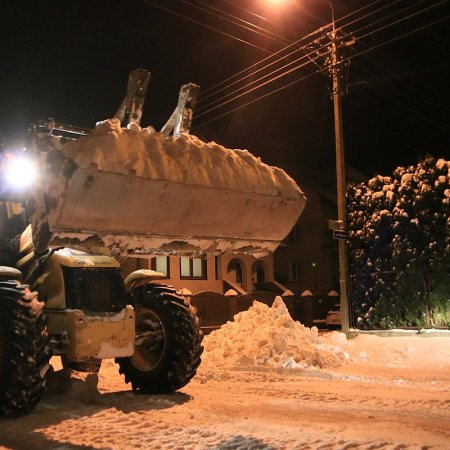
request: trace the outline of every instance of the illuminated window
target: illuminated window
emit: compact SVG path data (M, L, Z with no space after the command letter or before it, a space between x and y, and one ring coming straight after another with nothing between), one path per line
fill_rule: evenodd
M180 257L180 274L181 278L188 278L207 279L207 264L206 259L198 258Z
M156 256L151 259L151 269L156 271L162 273L168 277L170 276L170 266L169 257L163 256Z

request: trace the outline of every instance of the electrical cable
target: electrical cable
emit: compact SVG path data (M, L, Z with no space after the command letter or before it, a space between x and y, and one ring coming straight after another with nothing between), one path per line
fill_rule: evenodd
M173 14L184 19L192 22L226 36L232 39L257 49L265 53L271 54L272 52L264 48L252 43L238 37L222 31L218 29L203 23L195 19L186 16L178 12L169 9L161 5L159 5L149 0L140 0L143 2L152 6Z
M272 26L281 30L289 32L293 32L292 31L285 27L281 26L278 24L269 19L243 7L236 4L228 0L222 0L222 2L227 4L234 8L244 12L254 17L259 20L263 21L270 24ZM376 1L380 1L382 0L378 0Z
M195 127L197 130L200 126L204 126L218 119L249 105L267 97L273 94L281 91L312 76L320 71L316 71L314 72L280 87L265 94L244 104L240 105L233 109L217 116Z
M223 85L232 79L236 78L243 73L254 67L260 65L265 61L272 59L274 55L280 54L297 44L307 37L302 38L297 41L274 53L272 53L247 41L241 39L198 21L190 18L184 15L170 10L154 3L148 0L141 0L146 3L191 21L200 25L257 48L271 54L262 60L243 70L221 82L217 85L206 90L205 92L214 90L215 87ZM209 107L210 109L195 117L200 117L243 96L248 94L301 68L306 66L311 60L288 70L284 73L276 75L270 80L268 80L263 83L237 95L233 98L211 108L211 104L202 107L204 111ZM303 46L275 60L251 74L239 79L208 96L201 98L204 100L223 91L257 73L268 68L300 51L304 51L306 46ZM383 30L401 22L438 6L449 1L447 0L442 1L390 23L369 32L358 37L359 40ZM299 58L273 71L246 85L241 87L234 91L211 103L214 104L219 102L266 78L305 58L308 54ZM375 49L407 36L413 33L429 27L448 19L448 16L432 23L395 37L390 40L377 45L372 49ZM402 0L397 0L374 11L370 12L364 16L347 23L345 26L356 23L393 5ZM355 33L359 32L396 15L406 10L411 8L411 5L399 11L395 12L384 18L376 20L370 24L364 26L355 31ZM366 6L343 17L338 19L335 23L341 23L344 19L375 5L381 0L377 0ZM257 98L224 114L226 115L240 108L270 95L272 93L267 93ZM185 0L180 0L185 3L189 4L217 17L223 18L223 15L217 14L195 5ZM359 52L348 58L342 60L341 62L349 61L366 52ZM221 12L219 9L210 6L198 0L193 0L216 11ZM274 93L297 82L296 80L271 92ZM226 14L230 17L237 19L239 18L222 11L223 14ZM261 32L257 33L255 30L244 27L247 30L255 32L258 34L263 35ZM208 123L224 115L219 115L207 122ZM313 74L310 74L297 81L303 80ZM234 22L235 25L243 27L241 24ZM263 30L260 26L258 29ZM321 72L319 70L314 73ZM243 20L244 23L249 23ZM316 32L309 35L318 33ZM322 27L326 29L328 27ZM322 28L320 31L323 32Z
M372 34L376 33L380 31L388 28L399 23L423 13L442 4L447 3L450 1L448 0L442 0L437 3L429 6L419 11L417 11L411 14L381 27L377 29L357 37L360 40ZM358 30L353 31L353 34L355 34L359 31L368 27L363 27Z
M242 78L237 81L233 82L232 84L221 89L220 92L246 79L250 75L246 75L248 76ZM417 12L416 12L400 20L401 21L405 20L411 17L416 15L422 11L426 11L431 7L429 7ZM263 68L259 69L258 68L258 72L274 64L276 62L272 62ZM242 87L232 93L226 95L225 98L231 95L246 87ZM217 95L219 91L217 91L213 94L203 98L203 100L205 100L213 95ZM221 100L220 99L216 100L212 103L216 103ZM441 2L439 3L443 3L449 0L445 0ZM283 58L278 58L277 62L281 60ZM202 109L206 109L206 106L203 106ZM385 25L383 28L387 27L389 25ZM371 33L373 33L379 30L376 30ZM397 24L400 21L396 21ZM292 53L293 52L289 53L292 54Z
M147 0L142 0L152 5L160 8L166 11L180 16L186 19L191 20L193 19L187 17L187 16L177 13ZM217 90L212 95L206 96L202 95L201 102L205 101L207 98L213 95L217 95ZM235 75L220 83L218 84L220 85L224 84L227 81L238 76L238 74L235 74ZM375 0L372 4L362 8L359 10L363 10L369 6L373 6L375 4L379 2ZM194 22L208 27L208 26L199 21L193 20ZM204 93L208 91L212 90L217 87L217 85L204 91ZM191 6L195 6L185 0L180 0L191 5ZM229 37L233 37L236 38L236 36L233 36L228 33L226 33ZM200 0L193 0L200 3L204 5L204 3L199 1ZM220 90L221 92L229 87L225 87ZM372 12L367 15L362 17L366 17L369 15L375 13L373 12ZM249 76L247 76L240 80L241 81L242 81L248 77ZM232 85L236 84L239 81L235 81ZM347 17L352 15L354 13L350 13ZM216 8L213 8L217 11L221 11ZM220 31L214 28L212 28L216 31ZM205 11L207 11L203 8L200 8L201 9ZM284 51L284 49L281 49L280 52ZM273 63L272 63L267 66L269 66L273 65ZM219 15L215 14L213 14L217 17ZM250 70L247 68L245 71ZM286 57L290 55L291 53L288 55L286 55ZM262 62L260 62L256 64L260 64ZM257 70L260 71L264 69L262 69ZM293 45L294 44L290 44L289 46ZM239 74L243 72L242 70ZM220 16L218 17L222 17L224 16ZM239 38L236 39L240 40ZM248 43L247 41L244 42ZM267 57L270 58L271 56ZM199 8L198 6L196 7ZM235 16L230 16L233 17Z
M367 18L374 14L376 14L383 10L387 8L389 8L400 2L405 1L403 0L392 0L394 1L390 1L387 5L382 6L378 9L374 11L370 12L363 16L353 20L353 21L345 23L344 25L340 25L338 26L343 27L347 28L351 25ZM354 14L353 12L348 14L347 15L336 20L336 24L337 24L343 21L344 19L349 17L353 15ZM374 2L370 5L368 5L360 9L359 11L363 10L383 0L379 0Z
M222 81L204 90L202 95L213 90L216 92L217 88L242 74L250 71L259 65L273 58L292 47L296 46L301 42L316 35L321 32L328 28L332 29L330 24L324 27L309 34L299 39L274 53L251 65ZM202 98L205 99L209 98L211 95L207 96L203 96ZM302 48L297 48L295 51L303 50L303 46ZM290 56L295 52L291 52L286 56ZM269 63L266 67L270 66L273 63ZM257 70L259 71L265 69L263 68ZM244 80L247 77L243 77ZM236 82L232 83L236 85ZM240 80L236 81L239 82Z
M223 114L214 117L206 122L202 123L202 127L203 126L210 123L215 120L233 112L243 107L253 103L281 90L286 88L294 84L299 81L302 81L312 75L320 72L319 70L315 72L304 77L294 81L274 90L246 103L235 108ZM404 33L389 40L376 45L373 49L379 48L383 46L422 30L428 28L444 21L450 19L450 15L449 15L427 24ZM342 62L348 61L365 52L366 51L355 54L348 58L344 58ZM276 76L272 81L279 79L283 74ZM264 85L270 84L271 80L264 82ZM257 88L254 88L247 93L254 91ZM239 95L239 97L245 95L245 93ZM205 111L202 115L206 115ZM229 103L230 101L225 102Z
M222 96L218 99L210 101L207 105L196 109L198 113L210 107L216 103L228 97L237 93L243 89L256 83L294 64L307 59L306 64L311 62L315 62L314 58L310 58L311 54L316 54L320 50L327 47L328 43L310 53L307 53L270 72L247 84L238 88L231 92ZM262 68L255 71L240 79L236 82L230 84L224 88L215 92L214 94L221 92L225 89L229 88L238 82L240 82L247 78L253 76L262 70L268 69L272 65L276 63L285 59L285 56L283 56ZM297 69L303 67L306 63L303 63L286 72L283 75L283 76L288 74ZM296 49L290 54L297 53L300 49ZM305 45L301 50L306 50L308 49ZM207 97L210 98L211 96Z
M199 0L178 0L193 7L233 24L241 27L247 30L255 33L266 38L274 41L279 44L285 45L290 44L288 40L277 34L271 32L263 28L235 16L219 9L213 6L207 4ZM193 4L192 1L205 6L205 7L210 9L209 10L197 5ZM231 19L227 18L231 16Z
M311 63L310 59L308 61L304 62L293 67L278 75L274 76L269 80L262 82L261 81L265 78L272 75L288 66L292 63L290 63L274 71L269 73L249 84L244 86L222 98L216 101L223 101L216 106L208 105L208 110L195 115L198 118L209 113L214 110L229 103L238 99L239 98L265 86L301 68L302 68ZM260 84L252 88L248 89L244 92L238 94L239 90L244 89L256 83L261 82ZM225 100L226 96L227 97L231 95L235 95L232 99ZM304 57L298 59L300 60L304 58Z
M449 0L443 0L437 4L430 7L425 8L421 10L403 18L404 19L397 20L393 23L398 23L402 21L406 20L420 13L428 10L433 7L437 6L440 4L447 2ZM375 33L382 29L384 29L390 26L391 26L391 24L387 24L380 28L364 35L364 37L368 36L370 34ZM242 88L240 88L225 96L226 97L230 97L228 96L232 95L245 88L245 86ZM241 97L241 96L246 93L243 93L232 99L223 103L224 104L226 104L235 99ZM351 60L348 58L343 60L340 63ZM360 53L357 54L352 56L352 58L358 56ZM293 72L291 71L293 70L289 70L286 74ZM214 103L216 103L221 100L219 99L220 100L215 100ZM300 65L297 67L300 68L304 66ZM213 109L217 109L217 106L212 108ZM248 92L251 92L255 89L252 89ZM206 112L203 112L202 115L206 114ZM279 79L278 75L275 79ZM262 85L263 86L267 84L267 82ZM386 42L389 43L393 41L391 41ZM203 107L204 110L207 107ZM232 84L236 84L236 81L235 83Z
M397 91L389 85L385 85L381 88L373 84L367 86L377 92L377 100L380 96L388 99L389 102L397 105L402 109L406 109L409 111L414 111L414 114L410 114L410 116L414 115L418 118L423 121L430 123L441 129L447 129L447 124L445 123L440 124L438 120L432 119L432 116L435 112L430 105L425 105L431 108L427 111L424 111L424 107L423 102L419 102L406 96L402 91ZM414 103L422 108L417 108L411 109L406 106L405 100ZM372 102L367 102L373 104L373 99ZM365 72L369 73L371 72L367 71Z
M408 71L398 65L396 67L402 69L402 74L400 75L386 67L386 64L382 64L378 62L372 57L368 62L374 66L377 70L390 75L389 77L380 78L373 78L374 70L365 68L360 66L355 69L368 75L372 79L350 83L354 86L362 85L375 86L378 84L382 84L395 95L406 99L411 103L417 103L417 98L422 98L419 106L428 108L431 114L436 114L438 106L443 111L447 113L450 112L450 108L446 108L442 103L442 96L436 92L437 96L433 98L430 98L430 94L423 89L419 89L417 85L408 80L411 78L423 73L435 72L441 70L448 70L448 66L432 69L423 70L414 72ZM391 80L400 79L406 80L406 84L409 89L409 93L412 90L418 91L422 95L418 96L410 96L405 93L404 85L402 89L395 88L395 86L387 82ZM386 58L385 58L389 64L394 64ZM429 88L427 84L425 87Z
M243 70L223 81L211 87L204 91L202 96L201 101L204 101L212 95L206 96L203 94L209 91L215 89L231 79L236 77L254 67L255 65L260 64L267 59L271 58L271 56L265 58L261 61ZM372 3L363 7L358 10L348 14L348 15L338 20L342 20L346 17L349 17L374 5L380 2L382 0L377 0ZM294 43L289 44L285 49L282 49L275 53L279 53L283 51L287 48L292 46L304 39L305 38L301 38ZM378 11L373 11L365 16L363 16L360 20L369 16L377 12ZM392 5L402 0L395 0L397 1L391 2ZM234 82L233 85L242 80L248 77L244 77L243 79ZM251 12L241 7L239 9L249 12ZM329 24L323 28L331 27L331 24ZM253 14L259 18L263 17L255 14ZM219 91L222 91L227 88L223 88ZM380 8L380 10L385 8L386 7ZM225 2L231 4L231 3L227 1ZM293 53L289 53L288 57L290 55ZM258 71L263 70L262 68Z

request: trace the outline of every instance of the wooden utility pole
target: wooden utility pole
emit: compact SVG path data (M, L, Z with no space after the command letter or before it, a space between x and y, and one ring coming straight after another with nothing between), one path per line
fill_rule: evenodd
M342 109L342 98L345 90L342 86L343 73L348 64L348 58L344 58L344 50L354 44L354 39L343 31L342 28L336 28L333 9L329 1L332 12L332 27L327 26L322 29L323 33L321 37L315 41L317 48L314 61L324 67L328 72L332 81L332 94L334 113L335 147L336 165L337 199L338 220L333 222L333 237L337 238L339 242L339 277L340 305L342 325L342 332L348 333L350 322L350 312L348 294L348 272L347 241L348 237L346 223L346 187L345 164Z
M342 68L341 61L340 46L343 45L339 38L333 20L333 28L330 36L331 42L330 51L331 51L329 68L332 79L332 91L334 111L335 144L336 162L337 194L337 200L338 220L341 229L347 231L346 220L346 186L345 163L343 131L342 104L342 97L341 74ZM342 331L347 334L349 329L350 322L349 317L348 282L348 272L347 241L343 239L338 239L339 245L339 273L340 301L341 321Z

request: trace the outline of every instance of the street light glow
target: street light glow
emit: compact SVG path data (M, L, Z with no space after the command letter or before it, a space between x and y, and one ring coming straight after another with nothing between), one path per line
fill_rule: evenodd
M287 2L289 0L266 0L266 3L270 6L277 6Z

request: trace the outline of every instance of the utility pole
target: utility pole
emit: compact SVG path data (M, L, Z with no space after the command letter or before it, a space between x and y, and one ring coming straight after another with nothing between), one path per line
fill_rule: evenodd
M336 230L342 232L338 235L339 249L339 279L341 322L343 333L348 333L350 322L350 312L348 294L348 266L346 233L347 229L346 212L346 185L345 162L343 131L342 98L345 91L342 86L342 76L347 64L342 51L354 44L354 39L335 26L334 15L332 8L333 19L331 32L328 27L323 27L323 36L314 42L317 48L315 61L320 63L328 71L332 81L332 94L334 113L335 146L336 166L337 200L338 219L335 225Z
M331 51L329 68L332 79L332 90L334 113L335 145L336 161L337 195L337 200L338 220L342 230L347 231L346 210L346 185L345 162L343 131L342 102L342 96L341 73L342 69L340 49L341 42L338 37L334 22L331 34ZM348 274L347 241L343 239L338 239L339 251L339 276L340 298L341 322L342 331L347 334L349 329L349 323Z

